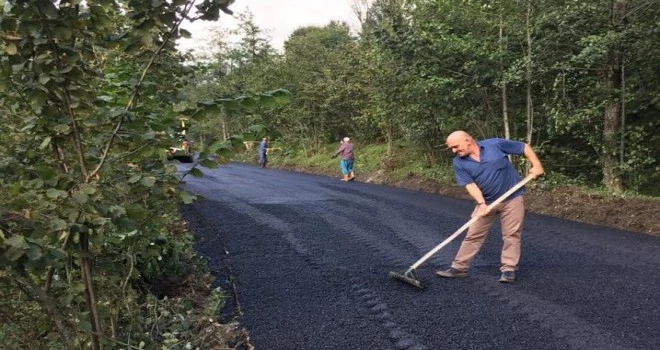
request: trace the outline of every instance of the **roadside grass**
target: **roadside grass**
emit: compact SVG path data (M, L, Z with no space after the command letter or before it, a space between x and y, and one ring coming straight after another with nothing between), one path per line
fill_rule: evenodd
M451 186L455 185L454 173L451 164L450 156L444 159L438 159L435 165L430 165L424 156L410 145L401 143L394 145L392 155L387 156L387 144L375 144L363 145L355 143L355 171L362 178L379 173L381 178L386 178L388 182L394 182L413 177L424 180L435 181L439 184ZM317 149L311 149L305 150L288 146L280 142L275 141L270 143L274 150L269 153L269 165L274 167L303 170L331 175L340 174L339 159L331 157L339 147L338 143L324 145ZM615 198L631 198L651 200L660 200L657 196L643 195L633 191L626 191L619 193L613 193L602 185L587 185L585 178L574 178L550 171L532 185L545 190L563 186L573 186L588 194L608 196ZM257 158L256 150L237 152L234 161L256 164Z
M417 177L437 181L449 185L453 184L453 171L450 164L430 166L421 155L412 148L402 144L395 148L392 155L387 156L387 144L374 144L362 146L358 142L355 146L355 171L362 178L378 174L385 176L390 181L396 181L411 177ZM292 149L282 145L270 146L274 148L281 148L282 151L277 150L269 152L269 164L274 167L306 169L322 173L340 175L339 158L331 158L338 148L338 144L327 144L316 150L310 150L306 152L300 149ZM254 163L257 156L247 151L238 155L236 161Z

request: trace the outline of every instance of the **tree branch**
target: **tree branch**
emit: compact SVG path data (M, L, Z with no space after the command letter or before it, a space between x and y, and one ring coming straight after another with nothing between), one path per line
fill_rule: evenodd
M63 101L65 112L69 116L72 129L72 136L81 171L81 175L83 179L88 178L88 172L85 161L80 132L78 127L76 115L74 110L72 107L72 101L69 86L69 80L65 78L61 85L63 92ZM55 40L50 40L49 42L54 55L57 67L60 71L63 67L59 48ZM35 3L34 5L38 13L42 23L49 23L40 6ZM45 29L49 36L53 36L50 26L44 26ZM76 17L78 14L79 6L76 6Z

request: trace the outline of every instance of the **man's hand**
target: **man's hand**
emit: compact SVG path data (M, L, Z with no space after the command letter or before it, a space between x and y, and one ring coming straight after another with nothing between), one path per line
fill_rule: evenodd
M544 174L544 170L542 166L539 164L540 165L532 166L529 170L529 174L534 176L534 180L535 179L539 177Z
M473 213L473 215L482 216L489 214L489 210L487 210L487 206L483 195L477 184L473 182L465 186L465 187L470 196L476 201L477 205L476 209Z
M482 203L477 205L477 210L476 215L480 217L482 217L487 215L490 213L490 209L489 208L485 203Z

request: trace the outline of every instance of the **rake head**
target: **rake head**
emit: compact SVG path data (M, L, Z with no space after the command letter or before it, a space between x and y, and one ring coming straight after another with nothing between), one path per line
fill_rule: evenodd
M389 274L390 277L396 280L401 281L420 289L424 289L423 288L419 280L416 279L413 273L413 270L409 270L403 273L399 273L394 271L390 271Z

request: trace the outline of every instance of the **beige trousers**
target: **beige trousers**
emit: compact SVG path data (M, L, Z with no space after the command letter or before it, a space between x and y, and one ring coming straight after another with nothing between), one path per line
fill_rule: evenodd
M500 215L503 244L501 255L501 271L515 271L519 262L521 254L521 243L522 229L524 218L524 205L523 196L519 196L515 198L501 203L494 207L488 215L482 217L469 227L468 231L452 263L453 268L460 271L467 271L472 261L481 248L498 214ZM477 210L476 206L472 215L476 215Z

